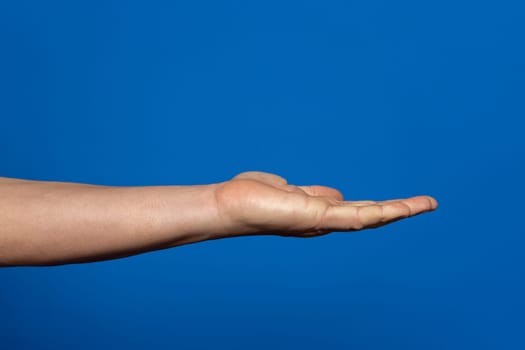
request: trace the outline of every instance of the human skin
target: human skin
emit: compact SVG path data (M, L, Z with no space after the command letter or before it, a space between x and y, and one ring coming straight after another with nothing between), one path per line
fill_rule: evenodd
M437 201L428 195L385 201L344 201L341 193L336 189L324 186L297 186L288 184L285 179L277 175L261 172L244 172L227 181L210 185L118 187L73 183L0 178L0 266L40 266L99 261L124 257L137 254L206 240L249 235L273 235L303 237L312 237L338 231L348 232L379 227L405 218L437 209Z

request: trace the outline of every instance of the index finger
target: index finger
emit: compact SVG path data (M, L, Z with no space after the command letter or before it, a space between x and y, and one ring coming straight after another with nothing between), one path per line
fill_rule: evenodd
M427 196L417 196L404 199L400 199L376 202L370 201L363 201L353 202L349 201L332 204L328 207L321 221L320 230L341 231L352 231L381 226L388 223L437 209L437 202L433 197Z

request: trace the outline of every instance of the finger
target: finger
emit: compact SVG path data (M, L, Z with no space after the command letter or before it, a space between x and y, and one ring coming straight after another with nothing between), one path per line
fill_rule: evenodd
M346 202L328 207L322 220L319 229L323 230L338 231L352 231L369 228L388 223L412 216L435 209L431 197L421 196L385 203L380 203L365 205L356 205Z
M418 206L422 205L425 207L428 205L427 201L430 202L430 205L433 210L437 208L438 205L437 200L430 196L416 196L406 199L396 199L380 201L362 200L364 201L345 201L344 204L349 205L364 206L374 204L383 204L394 203L403 201L407 202L405 204L409 205L411 209L418 211Z
M237 175L232 179L242 179L257 180L269 184L276 186L280 186L287 185L287 180L281 176L269 173L256 171L251 171L247 172L244 172Z
M362 201L346 201L343 203L341 203L345 205L360 206L364 206L376 204L379 202L368 200L364 200Z
M310 186L297 186L306 193L311 196L322 197L330 197L339 201L343 201L343 196L341 192L338 190L334 188L323 186L314 185Z
M383 204L387 204L401 202L402 202L411 208L411 212L415 213L419 213L421 211L427 211L429 207L431 211L434 210L438 207L438 203L436 199L430 196L415 196L410 198L402 199L398 199L381 201L377 203Z
M432 197L426 196L418 196L405 199L379 202L374 205L364 206L357 211L359 215L363 225L367 227L378 224L385 223L416 215L436 209L437 203ZM380 213L381 217L375 214L379 211L375 208L378 206L382 211Z

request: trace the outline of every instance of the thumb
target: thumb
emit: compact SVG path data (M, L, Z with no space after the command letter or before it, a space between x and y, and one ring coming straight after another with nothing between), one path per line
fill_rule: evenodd
M343 196L341 192L337 189L325 186L313 185L309 186L298 186L298 187L309 195L312 196L317 196L330 197L339 201L343 201Z

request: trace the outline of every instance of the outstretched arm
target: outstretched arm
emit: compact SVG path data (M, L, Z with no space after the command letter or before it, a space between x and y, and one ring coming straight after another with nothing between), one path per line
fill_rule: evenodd
M192 186L168 186L114 187L72 183L36 181L0 178L0 266L43 265L55 265L112 259L200 241L237 236L262 234L303 237L312 237L335 231L353 231L381 226L400 219L433 210L438 206L434 198L425 196L379 202L369 201L344 201L340 191L324 186L293 186L280 176L261 172L246 172L238 175L231 180L216 184Z

